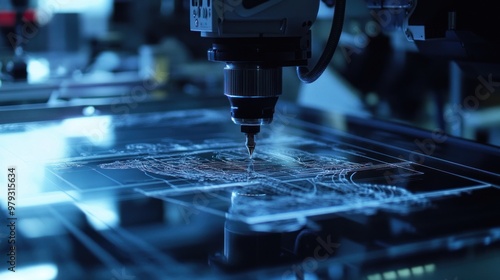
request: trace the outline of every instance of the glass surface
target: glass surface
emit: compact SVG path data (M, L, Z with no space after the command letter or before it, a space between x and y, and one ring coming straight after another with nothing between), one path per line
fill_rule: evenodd
M455 174L453 164L449 164L447 171L414 162L410 158L389 156L381 150L365 148L357 137L338 131L307 127L307 123L283 116L270 126L264 126L257 139L257 149L251 160L243 144L244 135L238 132L238 127L228 122L225 111L211 110L184 111L128 116L124 118L103 116L99 117L68 119L61 122L20 125L17 129L25 131L18 136L27 143L15 157L19 159L35 157L44 167L46 177L65 192L73 192L83 199L111 193L148 196L185 205L253 225L294 220L298 225L304 223L306 218L351 211L373 213L378 209L402 213L431 206L433 200L490 187L490 184ZM259 230L283 230L267 225ZM20 144L13 132L11 144ZM2 138L9 139L8 133Z
M284 238L299 238L296 232L319 231L323 238L340 246L331 260L316 260L316 269L330 271L342 261L349 267L363 266L363 279L372 277L417 271L427 275L455 276L444 274L442 259L434 251L453 253L471 247L494 248L500 241L498 173L495 168L497 153L476 149L475 144L460 146L451 139L438 143L438 139L380 126L373 129L374 122L366 120L366 127L345 119L327 118L287 107L279 107L273 125L262 127L254 157L250 159L244 146L244 135L229 120L227 109L204 109L110 116L106 115L62 120L0 125L0 162L2 167L15 166L19 177L18 199L20 212L19 235L32 240L48 240L38 247L41 253L32 255L34 265L56 265L59 275L77 275L76 265L87 279L110 279L121 273L143 279L161 279L166 275L177 277L204 276L208 279L220 279L224 273L215 273L207 264L207 256L217 250L231 250L222 242L224 229L245 234L283 234ZM249 279L274 277L281 280L297 267L287 266L274 272L250 271ZM454 159L473 149L477 150L469 165ZM427 144L426 151L433 149L433 153L416 153L414 147L416 140ZM65 254L51 249L62 242L72 244ZM95 257L107 270L88 270ZM469 268L465 267L459 272L466 278ZM283 252L294 250L292 246L283 246ZM22 242L19 251L29 252ZM425 139L434 139L434 148ZM86 258L80 257L84 249Z

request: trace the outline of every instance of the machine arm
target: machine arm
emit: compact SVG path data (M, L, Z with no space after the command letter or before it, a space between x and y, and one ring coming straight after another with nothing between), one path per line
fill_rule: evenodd
M254 137L260 130L260 125L272 123L275 105L282 92L282 67L291 66L298 66L298 76L305 82L313 82L322 74L332 57L341 33L345 6L345 0L337 0L333 28L324 53L315 67L310 72L306 67L311 56L311 27L315 21L318 13L320 0L191 0L191 30L200 32L202 37L211 38L214 43L208 53L209 60L223 62L227 65L224 70L224 94L228 97L231 107L231 117L234 123L241 125L241 131L247 135L246 145L251 156L255 147Z

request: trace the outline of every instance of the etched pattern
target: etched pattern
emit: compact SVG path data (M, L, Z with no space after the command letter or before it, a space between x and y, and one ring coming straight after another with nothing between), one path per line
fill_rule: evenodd
M425 204L425 199L419 198L403 188L385 184L370 183L381 179L384 170L409 167L410 163L404 162L393 164L367 161L362 163L353 162L343 157L323 153L319 155L298 148L304 144L310 151L311 147L324 148L322 144L304 140L295 139L295 144L284 147L262 147L253 159L249 159L247 153L242 149L212 149L174 154L160 154L102 164L98 166L103 169L137 169L154 178L163 180L168 186L161 190L143 192L147 195L159 198L167 198L181 194L191 194L200 192L211 193L225 191L231 199L231 215L243 217L255 217L311 209L338 207L343 210L359 210L372 213L374 207L399 212L408 211L409 207ZM419 173L409 170L406 174L400 174L408 177ZM360 209L360 205L367 206Z

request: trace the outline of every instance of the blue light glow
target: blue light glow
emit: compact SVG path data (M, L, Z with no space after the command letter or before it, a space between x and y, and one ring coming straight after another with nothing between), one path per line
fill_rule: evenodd
M21 280L31 279L44 280L49 280L56 279L58 274L58 267L54 264L49 263L47 264L42 264L18 268L14 273L7 270L0 272L0 279Z

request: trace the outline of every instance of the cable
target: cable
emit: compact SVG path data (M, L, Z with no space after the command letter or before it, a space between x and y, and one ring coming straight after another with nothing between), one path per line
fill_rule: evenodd
M346 0L336 0L336 1L332 25L327 43L323 52L318 61L311 71L305 66L297 67L297 73L298 77L302 82L307 83L311 83L315 81L320 77L327 67L331 60L337 47L343 27L345 12Z

